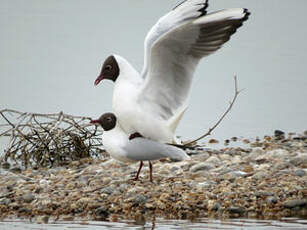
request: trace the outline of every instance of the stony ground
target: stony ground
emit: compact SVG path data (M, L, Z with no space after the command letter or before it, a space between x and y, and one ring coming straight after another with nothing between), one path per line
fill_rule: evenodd
M205 217L225 218L230 217L266 218L268 219L293 216L307 217L307 133L287 135L277 131L274 136L267 136L260 140L251 141L243 140L247 147L242 148L226 147L220 150L209 148L197 149L188 151L192 159L184 162L172 162L168 160L154 162L154 183L149 182L148 167L143 168L139 181L132 181L139 164L123 165L111 159L99 160L85 159L81 161L72 162L69 166L50 169L29 169L23 172L17 168L0 169L0 217L5 218L31 218L38 222L47 222L51 220L105 220L116 221L120 219L134 219L138 221L150 220L156 217L176 219L191 219Z

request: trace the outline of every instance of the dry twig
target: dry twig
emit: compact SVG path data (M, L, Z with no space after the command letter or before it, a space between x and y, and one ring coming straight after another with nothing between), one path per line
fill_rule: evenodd
M217 127L230 111L232 108L237 98L237 97L242 90L238 90L237 79L236 75L235 77L234 75L235 91L234 96L227 109L214 126L210 128L209 129L206 133L195 139L184 144L183 147L187 147L208 136L212 134L210 133Z
M50 167L54 165L60 165L68 161L79 159L85 157L100 156L101 148L101 131L97 130L97 127L93 126L89 123L92 118L86 117L69 115L62 112L53 114L29 113L24 113L19 111L8 109L2 109L0 113L3 121L0 125L0 137L10 137L9 142L2 158L3 161L7 161L21 163L26 167L30 166L41 167Z

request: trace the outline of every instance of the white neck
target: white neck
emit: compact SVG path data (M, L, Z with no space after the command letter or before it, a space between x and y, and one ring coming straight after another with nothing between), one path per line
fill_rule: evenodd
M125 81L126 82L130 82L136 84L140 82L141 80L140 74L136 71L134 67L125 59L122 57L118 55L114 55L115 58L118 63L120 71L120 73L117 80L116 79L116 83Z
M118 121L116 125L112 130L104 131L102 136L103 140L103 142L108 142L117 143L118 147L119 146L125 145L128 140L128 136L127 135L123 130ZM106 144L104 143L103 143L104 145Z
M111 130L107 131L104 131L102 138L103 145L105 149L110 155L111 157L116 159L117 160L125 162L129 162L131 161L127 156L125 149L125 147L127 144L129 140L128 141L128 136L123 131L120 125L116 125L116 127Z

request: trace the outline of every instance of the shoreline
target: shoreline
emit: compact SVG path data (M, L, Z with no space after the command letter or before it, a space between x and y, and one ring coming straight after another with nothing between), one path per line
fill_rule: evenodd
M108 158L101 160L95 160L88 158L71 162L69 166L46 169L28 169L24 171L12 171L2 170L0 176L0 219L15 218L30 218L36 222L47 223L51 220L57 221L90 220L107 220L115 222L121 220L150 221L154 218L173 219L220 218L241 218L278 219L285 217L296 217L307 218L307 137L306 133L287 137L281 135L267 136L263 139L250 143L248 147L226 147L222 149L199 149L186 151L191 157L190 161L174 162L169 160L153 161L153 183L149 183L149 171L147 161L140 175L139 181L132 181L138 168L138 164L125 165Z

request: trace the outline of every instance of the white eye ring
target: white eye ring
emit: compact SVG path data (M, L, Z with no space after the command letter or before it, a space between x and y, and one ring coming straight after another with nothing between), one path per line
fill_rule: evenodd
M112 68L112 66L110 65L106 65L105 69L107 70L111 70Z

